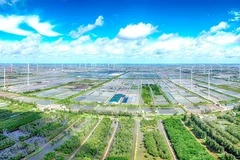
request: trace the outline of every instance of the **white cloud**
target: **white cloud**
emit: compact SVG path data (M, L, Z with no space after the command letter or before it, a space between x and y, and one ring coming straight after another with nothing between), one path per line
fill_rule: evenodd
M7 3L7 1L5 0L0 0L0 5L8 4Z
M55 27L48 22L40 22L40 18L39 17L35 15L31 16L16 16L18 15L4 16L0 15L0 31L2 31L8 33L24 36L27 36L32 34L35 32L24 29L19 28L20 24L26 24L34 29L39 33L42 35L48 36L51 37L55 36L59 36L60 34L52 30Z
M178 37L178 34L172 34L174 33L166 34L165 33L163 34L157 39L162 40L166 40L176 37Z
M128 25L124 28L121 28L118 34L118 37L124 39L139 39L147 37L147 36L152 34L157 31L157 26L153 26L152 24L148 23L146 24L141 22L138 24L132 24Z
M224 30L228 28L229 28L229 26L227 22L220 22L219 24L210 28L210 32L214 33L218 31Z
M76 39L69 41L60 38L54 42L46 42L42 41L42 37L40 34L36 34L28 36L21 41L12 42L0 40L0 57L4 55L9 57L13 56L19 59L23 58L24 59L32 59L34 60L39 59L40 63L49 59L53 62L60 62L65 61L89 63L90 62L102 62L113 63L117 62L128 63L132 62L145 63L171 63L181 62L185 63L198 62L206 63L231 62L239 62L240 55L239 54L240 49L239 44L240 34L230 31L218 30L213 33L209 31L207 32L203 32L195 37L188 37L182 36L176 33L162 33L159 37L155 39L147 37L139 39L127 40L116 37L111 39L104 37L93 39L88 35L81 36Z
M229 20L230 21L235 22L240 20L240 11L231 11L228 13L234 17Z
M21 0L0 0L0 6L6 5L11 6L15 5L16 3L20 1Z
M240 27L239 27L235 30L238 32L240 32Z
M204 37L208 43L209 42L215 44L224 45L234 43L236 42L239 36L236 36L235 34L228 32L223 32L221 31L219 32L214 35L208 35L205 37Z
M24 30L19 28L19 25L23 23L25 19L25 17L23 16L9 16L3 17L5 16L0 15L0 31L1 31L13 34L25 36L32 34L32 32L30 31Z
M87 26L83 26L83 25L78 28L77 31L72 31L68 34L73 38L77 38L84 34L85 33L90 31L94 29L99 26L102 26L104 23L103 19L105 18L102 16L98 16L98 18L96 19L94 24L88 24Z
M36 31L42 35L48 36L51 37L58 36L62 34L56 32L52 30L54 27L54 26L47 22L40 22L40 21L39 17L35 15L36 16L30 16L26 17L26 18L25 22L31 27L35 29Z

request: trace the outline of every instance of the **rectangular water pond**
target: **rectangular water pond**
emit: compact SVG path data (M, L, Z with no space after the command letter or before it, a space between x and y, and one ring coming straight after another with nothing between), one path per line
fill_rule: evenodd
M109 102L110 103L118 103L119 102L121 98L125 97L125 95L121 94L115 94L111 99Z

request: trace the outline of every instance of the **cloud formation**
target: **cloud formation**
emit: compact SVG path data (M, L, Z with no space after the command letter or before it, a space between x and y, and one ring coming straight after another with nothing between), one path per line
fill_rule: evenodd
M234 10L231 11L228 13L234 17L229 20L229 21L236 22L240 20L240 11L232 11Z
M83 35L73 40L65 40L62 37L52 42L48 42L41 40L43 39L41 34L32 34L20 41L8 41L0 40L0 53L3 57L6 56L10 57L13 56L17 58L25 57L22 59L37 59L41 62L51 59L51 62L55 62L59 59L70 60L78 63L82 62L86 63L97 62L116 62L129 63L133 62L144 63L162 63L166 62L171 63L178 63L176 62L189 63L195 61L203 63L240 62L240 49L239 45L240 41L240 33L236 32L230 31L231 27L227 22L221 22L218 24L211 27L206 31L202 31L197 37L190 37L182 36L177 33L161 33L156 39L148 36L155 33L157 28L150 24L140 23L140 25L149 26L150 29L144 29L129 35L124 37L117 34L115 38L111 39L107 37L96 38L92 39L90 35ZM134 26L130 24L129 26Z
M27 36L32 34L35 32L20 28L20 24L26 24L30 27L37 31L40 34L45 36L52 37L62 35L52 30L55 27L48 22L40 22L40 18L39 17L35 15L31 16L16 16L18 15L4 16L0 15L0 31L17 35L23 36Z
M73 38L77 38L83 35L83 34L93 30L94 29L99 26L102 26L104 23L103 18L104 20L104 17L100 15L100 17L99 15L97 19L96 19L94 24L89 24L86 26L81 25L77 30L78 31L72 31L68 34Z
M0 15L0 31L1 31L13 34L25 36L32 34L32 32L30 31L24 30L20 28L19 27L20 24L24 22L25 18L24 16L9 16L3 17L5 16Z
M156 32L157 30L157 26L153 26L152 24L148 23L146 24L142 22L141 22L137 24L130 24L125 27L126 28L121 28L118 34L118 37L124 39L130 39L128 40L139 39L144 38Z
M30 16L26 17L26 21L25 19L26 24L27 24L38 32L39 34L51 37L58 36L62 34L56 32L52 30L55 26L52 25L48 22L40 22L40 21L39 17L35 15L36 16Z
M229 26L227 22L220 22L219 24L210 28L210 32L214 33L218 31L224 30L228 28L229 28Z
M0 6L6 5L11 6L15 5L19 0L0 0Z

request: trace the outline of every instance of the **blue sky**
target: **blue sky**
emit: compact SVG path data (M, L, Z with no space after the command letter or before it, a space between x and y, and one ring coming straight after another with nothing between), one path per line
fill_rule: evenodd
M240 2L237 0L194 0L124 0L119 1L107 0L40 0L0 0L0 61L4 62L61 63L165 63L240 63Z

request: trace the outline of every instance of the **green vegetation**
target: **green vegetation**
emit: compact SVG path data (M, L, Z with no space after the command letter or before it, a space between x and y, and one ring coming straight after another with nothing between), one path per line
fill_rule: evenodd
M154 130L157 126L157 119L148 120L144 119L141 121L141 127L143 132L146 132L150 130Z
M9 138L6 138L0 141L0 150L7 148L15 144L15 140L14 142L13 140Z
M31 104L19 102L14 100L10 100L6 98L2 99L8 101L8 106L3 109L0 110L0 132L2 132L4 130L13 131L17 129L22 125L26 124L41 118L42 117L42 113L40 112L36 112L28 111L36 107L34 104Z
M114 156L110 156L112 157L109 157L105 160L129 160L129 158L122 157L120 156L121 157Z
M38 135L36 136L41 136L46 138L47 141L49 141L59 134L65 129L69 126L74 122L76 121L76 116L75 116L68 114L56 113L55 115L49 114L45 114L43 118L19 127L20 130L24 132L29 132L30 134L26 136L20 136L18 140L23 141L29 138Z
M187 130L181 122L181 120L173 118L169 118L164 120L164 124L168 135L178 158L184 160L210 160L215 159L211 156L210 156L203 146L197 142L193 135Z
M224 148L224 150L230 154L234 155L235 157L239 157L240 155L240 148L235 144L240 142L237 139L228 133L220 128L216 125L208 121L204 121L207 123L205 123L195 115L191 115L191 116L188 123L192 125L196 125L209 137L206 137L210 140L206 141L206 145L209 146L207 147L214 151L219 152L223 150L222 148Z
M2 134L0 134L0 141L1 141L7 138L8 137Z
M161 91L160 90L158 85L156 84L151 84L148 86L150 86L155 96L156 95L162 95Z
M207 147L215 152L220 153L222 153L224 150L225 149L221 146L214 140L209 137L206 137L206 142L205 143Z
M163 95L163 96L167 101L170 105L170 107L172 103L165 93L164 93L159 85L155 84L151 84L148 86L150 86L155 96L156 95Z
M240 100L240 98L238 98L232 97L235 99L229 100L225 100L219 101L220 104L225 105L229 104L238 103Z
M130 158L131 151L131 147L133 136L134 120L130 118L121 118L119 122L119 127L114 139L114 141L112 147L110 151L110 154L107 160L129 160Z
M54 138L51 144L62 141L58 147L52 149L53 151L46 154L44 160L62 160L68 158L76 149L80 147L75 158L83 160L96 159L101 159L108 142L112 130L111 125L112 123L111 118L119 118L119 125L110 150L108 160L128 160L132 158L133 148L134 129L134 120L131 114L121 112L117 113L112 113L109 111L99 113L95 110L81 111L77 113L62 111L54 111L49 110L45 112L39 112L35 104L22 103L12 100L2 101L8 105L0 108L0 150L10 147L16 149L19 153L12 157L8 156L9 159L28 159L32 155L42 151L42 144L37 142L45 139L48 142ZM143 132L143 139L137 147L139 146L143 152L142 156L146 159L172 159L171 155L165 139L158 128L159 119L166 119L164 122L168 136L177 155L178 159L189 160L195 159L199 160L204 159L215 159L206 151L205 146L220 159L225 160L232 160L239 159L240 155L240 117L239 108L233 111L218 113L218 121L209 121L205 119L201 119L197 116L193 115L189 116L185 116L185 121L186 127L181 122L180 118L165 116L156 116L153 118L147 115L147 117L141 121L141 130L140 139ZM142 85L142 93L145 104L152 104L152 98L151 90L156 95L161 95L166 96L165 94L157 84ZM99 125L87 141L81 146L82 143L92 130L98 121L95 115L101 115L102 120ZM17 130L24 133L16 141L14 137L18 132L13 133L14 136L6 136L2 134L5 129L9 132ZM67 104L72 104L71 100L68 98L61 101ZM35 137L39 138L34 143ZM130 105L123 106L129 108ZM194 138L198 138L200 143ZM96 84L91 83L93 87ZM20 152L24 149L24 153ZM117 107L118 105L113 106L111 107ZM192 130L189 133L188 129ZM196 136L194 137L191 132Z
M83 125L79 131L78 131L72 136L61 145L56 148L55 150L59 152L61 152L65 154L69 154L73 152L75 148L77 148L81 144L84 139L94 126L96 124L97 120L98 119L90 119L92 120L88 120L90 121L84 124Z
M99 125L93 133L92 135L87 141L80 149L75 156L79 158L77 159L82 159L87 158L92 159L94 156L96 159L100 159L105 148L107 143L106 139L109 134L110 129L111 125L111 121L110 118L103 118Z
M239 140L227 132L221 128L218 127L214 122L206 121L204 122L211 128L218 132L219 135L223 137L227 140L231 142L233 144L238 144L239 142Z
M132 84L131 89L136 90L138 89L138 86L133 85Z
M0 130L1 130L5 129L9 131L13 131L15 130L22 125L26 124L41 118L41 113L39 112L25 112L23 113L14 115L11 117L7 119L3 120L0 121Z
M210 103L207 101L201 101L197 103L194 103L194 107L195 106L208 105Z
M148 153L153 156L156 157L161 157L163 159L171 159L170 156L168 149L168 148L164 139L164 138L159 132L155 131L151 131L144 134L144 143Z
M226 85L213 85L218 87L219 87L219 88L231 91L235 92L240 93L240 88L236 87L234 87Z
M52 151L54 152L50 152L45 155L44 160L64 160L64 157L60 155L57 155L56 152Z
M152 102L152 98L150 89L148 85L142 85L142 94L141 95L145 104L151 104Z
M221 160L238 160L231 154L226 153L224 154L220 157L218 158Z
M230 125L226 127L225 130L233 136L237 138L239 141L240 139L240 133L239 135L240 131L240 127L236 125Z
M158 121L155 119L151 120L147 120L143 119L141 122L141 127L142 131L144 134L144 145L146 149L148 154L154 157L159 157L162 159L171 159L170 153L168 147L164 138L162 134L156 129L158 124L157 125Z

